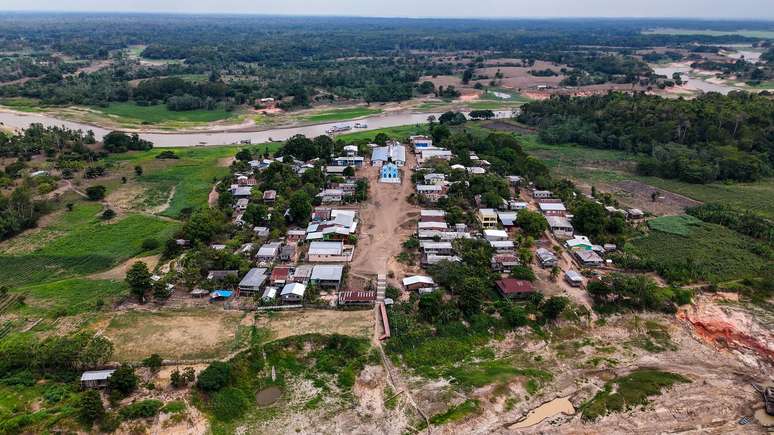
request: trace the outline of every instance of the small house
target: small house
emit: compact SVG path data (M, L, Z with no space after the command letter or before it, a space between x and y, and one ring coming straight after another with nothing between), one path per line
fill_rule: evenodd
M268 237L270 233L270 229L267 227L255 227L253 230L256 236L259 237Z
M427 276L416 275L414 276L410 276L403 279L402 283L405 290L410 291L418 290L428 288L435 288L435 282L431 277Z
M271 205L275 203L277 195L277 192L274 190L266 190L263 194L263 202L266 204Z
M406 151L404 146L397 142L392 142L384 146L374 148L372 151L371 161L373 166L382 166L390 162L399 167L403 166L406 161Z
M543 268L550 267L557 265L557 258L555 254L549 250L544 248L538 248L536 251L536 257L539 263Z
M289 278L291 270L289 266L278 266L273 268L271 273L270 280L271 284L277 286L281 286L289 282Z
M321 202L324 204L340 203L343 200L344 194L343 190L339 189L326 189L317 194L317 197L321 198Z
M428 255L452 255L454 251L452 243L448 241L442 241L438 242L426 240L422 240L420 243L420 247L424 254Z
M279 260L283 262L288 262L292 261L295 257L296 250L296 246L292 244L281 246L279 253Z
M508 240L508 234L505 230L489 229L485 229L483 232L485 239L489 241L501 241Z
M546 216L566 216L567 212L566 208L563 203L559 202L540 202L539 205L540 211Z
M293 282L296 282L304 284L308 283L312 274L314 266L310 264L303 264L295 267L292 277Z
M500 254L506 254L515 252L515 243L510 240L504 240L500 241L489 241L490 246L492 247L495 253Z
M642 219L644 216L644 212L641 210L636 208L633 208L626 210L626 217L631 220L635 220Z
M511 186L518 186L522 184L524 180L523 177L519 176L512 175L507 177L508 181Z
M444 183L445 181L445 175L440 173L430 173L424 175L424 183L426 184L439 185Z
M510 299L521 299L526 298L535 292L533 284L530 281L511 278L506 278L496 281L496 285L499 292L503 297Z
M550 215L545 217L547 222L550 230L557 238L563 239L572 238L574 232L574 228L566 217L562 216L554 216Z
M308 261L313 262L347 262L351 261L354 250L352 247L344 245L343 241L315 241L310 243L308 254Z
M321 287L323 287L339 289L342 280L343 272L343 265L318 265L313 268L310 278L310 282Z
M552 192L545 190L534 190L532 193L533 198L536 199L547 199L552 197Z
M259 262L271 262L275 260L279 254L279 250L281 246L281 242L271 242L265 244L260 248L256 254L256 260Z
M519 259L516 255L512 254L496 254L492 256L491 266L494 271L508 273L515 267L521 264Z
M574 287L581 287L583 284L583 278L581 274L574 270L570 270L565 273L565 281L570 285Z
M252 268L243 278L240 282L238 288L239 292L239 296L246 296L251 297L257 294L263 286L267 278L266 274L267 270L266 268Z
M270 302L275 300L277 296L277 288L272 286L267 286L265 289L261 298L264 302Z
M420 222L445 222L445 217L446 213L442 210L437 210L422 209L420 212Z
M483 208L478 210L478 219L482 227L486 229L491 228L496 228L498 219L497 214L495 210L490 208Z
M87 371L83 372L80 381L81 387L86 388L103 388L107 386L109 379L115 371L115 369L110 369L106 370Z
M583 266L588 267L599 267L605 262L595 251L591 250L578 250L573 253L577 259Z
M238 278L239 270L210 270L207 276L207 280L222 280L228 278L226 277L231 277Z
M439 184L420 184L416 186L417 194L421 195L431 202L435 203L436 202L445 196L445 190L443 186Z
M289 283L284 286L280 294L280 297L283 303L297 303L302 301L306 290L306 285L293 282L295 283Z

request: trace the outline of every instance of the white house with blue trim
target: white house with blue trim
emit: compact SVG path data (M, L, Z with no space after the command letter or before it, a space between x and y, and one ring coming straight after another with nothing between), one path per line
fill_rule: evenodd
M380 169L380 176L379 181L383 183L395 183L399 184L401 182L399 170L397 165L391 162L382 165Z

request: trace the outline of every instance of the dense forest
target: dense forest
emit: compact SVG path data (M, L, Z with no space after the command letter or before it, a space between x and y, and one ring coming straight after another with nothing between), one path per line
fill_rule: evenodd
M698 26L722 29L734 26L729 22L692 22L669 20L488 20L380 19L374 18L158 15L8 14L0 18L0 83L0 97L26 97L39 99L46 104L106 105L112 102L133 101L141 105L162 104L176 111L255 104L257 99L273 97L286 109L304 107L316 101L355 99L370 102L402 101L429 91L418 86L421 76L470 73L490 58L514 58L526 65L542 60L568 65L563 84L573 86L609 83L655 84L658 79L644 61L634 55L636 50L666 45L685 50L735 43L757 43L761 40L734 35L719 36L643 34L643 30L657 27ZM103 61L102 69L86 70L84 61ZM765 28L767 23L745 22L745 28ZM175 76L182 75L205 77L192 82Z
M540 128L540 138L547 143L575 143L590 147L625 150L643 156L637 168L641 174L680 179L691 183L704 183L720 180L753 181L770 174L774 165L774 101L766 96L737 92L725 96L712 93L693 99L668 99L642 94L631 95L620 93L588 97L558 97L525 105L518 120Z

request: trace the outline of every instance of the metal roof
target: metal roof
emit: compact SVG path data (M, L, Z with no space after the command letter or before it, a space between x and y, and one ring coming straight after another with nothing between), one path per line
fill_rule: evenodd
M308 254L312 255L340 255L343 250L343 242L339 241L317 241L310 243Z
M314 267L312 271L311 278L313 280L336 281L340 281L343 273L343 266L339 265L319 265Z
M81 377L81 381L85 381L104 380L108 379L115 371L115 369L110 369L106 370L87 371L83 373Z
M281 296L285 296L291 294L299 296L303 296L305 292L306 287L304 284L296 283L289 283L284 286L280 294Z
M407 277L402 280L404 286L407 286L417 284L422 284L435 285L434 280L428 276L423 276L417 275L413 276Z
M244 286L257 287L261 285L266 280L266 276L267 268L251 268L248 272L239 283L240 287Z

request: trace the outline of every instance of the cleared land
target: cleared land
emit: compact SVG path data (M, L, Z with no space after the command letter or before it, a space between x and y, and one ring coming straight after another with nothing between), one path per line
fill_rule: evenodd
M311 334L339 334L367 338L372 334L374 326L373 314L371 310L340 311L330 310L306 310L300 311L265 312L256 314L255 323L257 327L268 331L268 338L274 340L296 335Z
M116 314L105 327L103 334L115 344L115 360L138 361L154 353L168 359L184 359L221 358L240 348L249 337L250 324L241 324L245 314L238 311L187 310L158 312L140 311L129 311Z
M754 38L774 38L774 30L747 30L743 29L737 30L729 30L725 31L721 30L697 29L660 28L657 28L641 32L644 34L681 35L696 35L713 36L736 35Z

